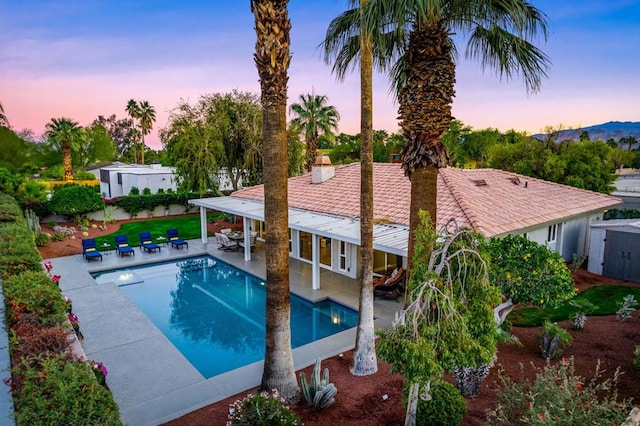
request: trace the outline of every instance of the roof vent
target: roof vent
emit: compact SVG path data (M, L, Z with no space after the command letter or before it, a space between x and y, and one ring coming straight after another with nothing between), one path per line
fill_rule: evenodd
M479 179L471 181L477 186L487 186L487 184L485 180L483 179Z
M517 185L521 184L520 183L520 179L516 176L512 177L507 178L514 184Z
M316 160L312 167L312 184L320 184L330 179L335 176L335 167L331 163L329 156L323 155L316 156Z

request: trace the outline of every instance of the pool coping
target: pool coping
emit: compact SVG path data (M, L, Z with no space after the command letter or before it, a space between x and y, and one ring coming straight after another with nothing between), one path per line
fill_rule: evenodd
M208 379L204 378L145 315L125 296L115 284L97 284L90 273L119 268L203 255L209 255L227 262L223 257L194 240L189 242L189 248L178 250L163 250L164 254L140 255L138 259L120 259L112 257L106 262L87 262L79 255L51 259L56 274L61 275L60 286L62 293L73 300L74 311L79 319L84 340L82 346L88 358L103 362L109 370L107 383L119 407L122 421L128 425L156 425L182 416L197 409L258 386L262 378L263 360ZM294 370L298 370L314 364L317 358L325 359L354 348L356 327L344 331L293 350ZM319 292L315 301L292 289L292 293L312 302L327 298L357 311L358 307L341 297L335 297ZM255 271L246 271L262 279ZM244 270L243 266L230 264Z

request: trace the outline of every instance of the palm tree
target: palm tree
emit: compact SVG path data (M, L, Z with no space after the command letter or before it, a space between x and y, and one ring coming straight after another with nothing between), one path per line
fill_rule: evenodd
M141 113L139 104L134 99L130 99L127 103L125 110L129 115L131 119L132 125L132 131L130 137L132 138L132 142L131 146L133 151L134 163L137 163L137 159L136 148L137 138L142 135L137 132L136 119L139 119Z
M324 46L345 46L335 57L334 69L347 70L359 53L356 41L361 24L372 37L375 63L384 68L393 64L392 78L399 105L400 126L407 141L402 150L402 165L411 182L410 234L409 239L409 263L413 256L415 230L419 225L419 210L429 211L433 224L437 224L437 169L448 166L448 152L440 141L452 121L451 106L454 97L455 71L454 60L456 49L451 35L469 36L465 54L467 58L479 59L483 67L494 68L500 76L509 78L518 73L523 76L527 90L531 92L538 90L549 65L548 57L531 43L540 32L546 38L546 16L525 0L511 0L507 2L497 2L490 0L452 0L442 1L420 0L368 0L360 21L360 15L348 10L332 22Z
M46 126L46 135L48 140L53 144L60 147L62 152L64 172L64 180L67 181L73 180L72 169L72 160L71 153L72 147L76 147L82 135L82 129L78 123L68 118L54 118Z
M337 124L340 118L339 114L334 106L326 105L328 98L323 95L308 94L306 95L300 95L300 103L295 103L291 105L290 110L296 116L292 121L293 125L298 126L304 131L307 148L307 160L306 167L307 171L311 171L311 166L315 162L318 143L318 138L321 133L327 135L338 128Z
M263 108L264 190L265 199L264 212L265 223L268 228L265 253L267 282L265 359L261 387L265 390L277 389L284 398L290 401L299 399L300 392L295 375L291 345L290 325L289 258L288 202L287 187L287 125L286 116L288 69L291 57L289 49L291 26L287 9L288 0L251 0L251 10L255 17L256 49L254 57L261 85L261 100Z
M374 297L372 277L373 271L373 128L373 116L372 83L373 71L371 41L370 37L360 37L360 44L361 57L360 64L361 108L361 189L360 212L360 257L361 267L359 307L359 318L353 360L350 370L353 375L361 376L377 373L377 360L375 346L375 334L373 301ZM363 10L366 0L360 0L360 11Z
M9 127L9 122L5 114L4 113L4 109L1 103L0 104L0 127Z
M149 134L151 130L156 119L156 112L154 107L150 105L148 101L145 100L140 102L138 106L138 114L141 136L141 164L145 164L144 155L146 146L144 140L145 135Z

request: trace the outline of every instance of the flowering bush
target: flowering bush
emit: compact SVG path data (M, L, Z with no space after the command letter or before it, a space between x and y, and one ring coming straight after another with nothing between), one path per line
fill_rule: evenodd
M548 364L541 370L536 368L536 379L532 382L527 379L523 370L521 379L513 380L501 371L499 375L500 387L495 391L498 395L496 409L487 412L487 424L594 424L593 419L598 419L598 424L621 424L629 414L630 400L619 401L615 387L619 373L617 370L612 379L602 380L599 362L590 381L576 375L573 358L569 359L564 358L555 365Z
M90 364L96 378L101 385L105 385L106 383L106 377L108 373L107 369L106 368L103 363L96 361L91 361Z
M264 391L252 394L248 394L244 399L235 401L230 407L226 426L245 425L249 425L253 426L262 425L302 425L300 419L292 412L289 409L285 399L281 397L276 389L270 392Z

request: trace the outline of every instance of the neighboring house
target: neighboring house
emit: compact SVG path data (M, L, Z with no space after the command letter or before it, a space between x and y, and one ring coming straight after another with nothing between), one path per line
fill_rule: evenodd
M450 167L439 170L437 226L440 230L451 218L461 227L471 227L487 237L497 237L509 234L519 234L558 251L566 261L588 253L590 222L601 218L604 211L621 203L618 198L494 169L459 169ZM292 257L312 263L313 289L319 289L319 268L326 268L353 278L357 278L359 265L360 163L335 166L328 165L315 166L311 173L289 179L289 200L290 253ZM399 164L387 163L374 163L374 271L380 272L387 268L406 264L410 201L410 183ZM244 217L244 228L258 231L260 237L264 232L263 185L235 191L231 196L189 201L201 207L201 218L206 217L206 210L211 208ZM250 253L245 253L245 259L250 260Z
M612 194L618 197L623 201L623 205L618 208L631 210L640 209L640 173L638 170L628 169L624 169L624 172L621 173L614 184L617 190Z
M170 189L174 191L177 189L173 168L159 165L161 164L141 165L114 164L113 165L101 168L99 172L100 190L104 197L111 198L129 195L131 188L136 187L142 192L144 188L149 188L153 194L157 193L158 189L162 188L164 190Z
M100 181L100 192L107 198L111 198L129 195L131 188L136 186L141 192L145 188L149 188L154 195L160 187L165 190L170 189L174 191L178 188L174 168L162 166L160 164L142 165L118 163L113 163L110 165L101 167L97 170L87 170L91 173L97 176ZM220 170L218 174L218 186L219 190L232 190L233 186L226 170ZM242 188L242 177L237 184Z

